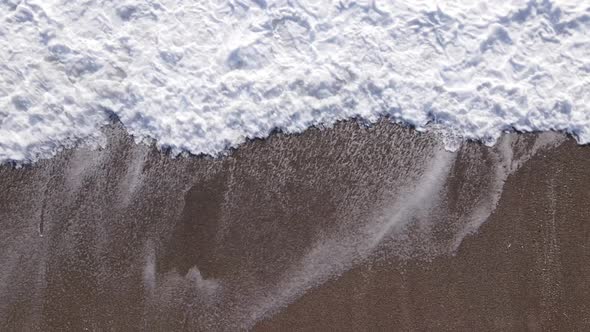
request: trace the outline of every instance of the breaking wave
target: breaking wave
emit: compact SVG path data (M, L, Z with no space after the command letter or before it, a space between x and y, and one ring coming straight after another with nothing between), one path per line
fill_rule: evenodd
M292 133L354 117L371 123L384 116L424 131L434 127L459 140L475 139L492 145L505 130L532 131L560 130L573 134L580 143L590 143L590 5L581 1L447 1L438 5L433 1L413 1L409 5L397 1L237 0L201 1L179 0L0 0L0 161L30 161L51 156L61 148L82 140L100 145L103 140L100 128L115 115L138 141L153 139L176 154L182 151L215 155L243 142L246 138L265 137L275 129Z

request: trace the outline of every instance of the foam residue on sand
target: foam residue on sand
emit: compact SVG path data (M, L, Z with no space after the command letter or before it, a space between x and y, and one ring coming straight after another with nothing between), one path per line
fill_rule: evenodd
M413 1L406 4L397 1L235 0L205 1L175 0L7 0L0 3L0 161L31 161L52 155L60 148L82 140L100 143L100 128L115 115L138 140L155 139L158 145L177 153L184 150L215 155L250 138L266 136L275 129L296 133L314 125L330 125L339 120L357 118L372 122L383 116L426 130L434 126L463 139L477 139L492 145L504 130L535 131L560 130L573 134L581 144L590 142L590 4L583 1Z

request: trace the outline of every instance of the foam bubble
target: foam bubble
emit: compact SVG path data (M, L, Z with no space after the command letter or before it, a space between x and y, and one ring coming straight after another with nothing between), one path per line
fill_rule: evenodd
M243 142L247 138L264 137L277 128L287 132L299 132L313 125L329 125L342 119L357 118L372 122L384 115L422 130L434 127L450 131L453 137L479 140L492 145L505 130L534 131L560 130L573 134L580 143L590 143L590 6L580 1L449 1L438 5L433 1L416 1L411 4L383 0L339 1L253 1L125 0L119 1L9 0L0 5L0 161L31 161L53 155L60 146L101 139L100 128L115 114L137 140L152 138L175 153L185 151L215 155Z

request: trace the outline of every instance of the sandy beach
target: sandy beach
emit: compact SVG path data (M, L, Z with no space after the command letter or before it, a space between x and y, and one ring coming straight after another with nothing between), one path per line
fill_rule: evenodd
M267 139L250 141L221 157L188 156L173 158L151 146L135 143L117 123L104 129L109 141L104 149L94 150L81 146L19 169L7 164L0 168L0 330L228 331L243 330L457 331L590 330L590 149L559 133L507 134L493 147L467 142L455 153L444 150L441 138L383 121L369 128L354 122L342 122L332 128L310 129L299 135L274 134Z

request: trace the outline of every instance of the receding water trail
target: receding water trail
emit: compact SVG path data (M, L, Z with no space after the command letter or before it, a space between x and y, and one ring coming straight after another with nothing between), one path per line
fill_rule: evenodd
M513 135L503 137L493 151L493 168L491 172L485 175L491 177L488 181L489 185L484 190L487 197L480 200L466 219L468 221L456 235L452 247L452 252L456 251L466 236L475 233L484 222L488 219L495 209L501 197L505 183L508 177L513 174L530 159L540 152L549 148L555 148L562 144L565 140L564 136L554 133L540 133L534 140L532 146L518 137Z
M396 196L390 201L385 201L380 209L384 211L367 220L342 227L335 232L318 238L305 253L299 261L282 274L280 281L264 292L264 297L259 298L247 296L247 307L251 309L243 319L245 326L249 326L281 309L313 287L320 285L330 279L335 278L370 257L388 235L395 236L395 228L399 229L416 217L427 218L430 209L439 203L439 194L443 189L456 154L446 151L440 145L434 145L421 153L429 157L397 164L399 173L406 173L400 169L405 168L410 178L399 178L397 184L402 188L395 188ZM404 150L400 146L399 153Z
M383 224L371 225L372 230L366 230L372 237L367 250L369 252L376 248L395 228L401 227L415 216L423 217L427 217L433 207L439 203L439 195L445 185L452 163L457 154L442 150L437 150L422 172L415 170L418 174L414 183L410 183L406 189L392 205L390 209L386 207L386 213Z

